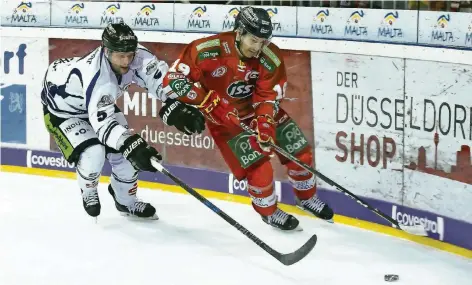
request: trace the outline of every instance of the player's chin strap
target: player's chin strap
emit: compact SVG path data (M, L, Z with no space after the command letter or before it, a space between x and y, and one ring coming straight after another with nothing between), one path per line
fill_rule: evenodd
M376 214L389 222L396 228L404 231L414 235L427 236L427 233L424 225L401 225L395 220L389 216L377 209L372 206L351 192L335 182L318 171L304 163L289 153L279 146L271 142L266 143L280 154L290 160L294 162L301 167L315 175L347 196L354 200L361 205L366 208L370 210ZM257 133L242 122L239 122L241 128L252 135L257 135Z
M151 162L152 166L157 170L168 177L185 190L222 218L227 222L238 230L264 250L286 266L291 265L301 260L310 253L316 244L317 240L317 236L313 235L304 245L292 253L282 254L272 248L244 227L196 191L171 173L156 159L152 157Z

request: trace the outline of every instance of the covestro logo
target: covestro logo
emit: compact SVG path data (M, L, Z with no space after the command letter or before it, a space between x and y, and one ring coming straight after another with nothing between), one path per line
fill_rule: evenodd
M27 152L27 167L34 168L54 168L71 169L75 168L74 164L70 163L59 153L44 153L36 152L29 150Z

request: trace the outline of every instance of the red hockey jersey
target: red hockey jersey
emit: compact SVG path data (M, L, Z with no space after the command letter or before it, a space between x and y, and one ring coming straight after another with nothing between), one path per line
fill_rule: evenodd
M170 69L164 81L164 87L169 97L176 97L184 103L195 105L199 105L211 89L219 93L221 97L227 99L233 106L237 108L241 119L247 118L255 114L274 116L275 102L284 98L287 85L285 66L279 49L275 44L271 43L263 49L258 58L253 58L241 61L235 46L236 32L226 32L209 37L196 40L187 45L183 52Z

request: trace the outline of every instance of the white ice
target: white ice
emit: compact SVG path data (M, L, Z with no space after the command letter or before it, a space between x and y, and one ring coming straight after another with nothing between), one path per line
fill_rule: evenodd
M103 183L98 187L103 210L97 223L83 211L80 193L74 180L0 172L0 285L100 284L201 285L281 284L286 285L306 285L357 284L368 285L387 284L383 279L385 274L398 274L401 279L394 284L461 285L472 284L472 260L401 239L339 224L329 224L313 218L299 217L305 231L288 234L277 231L264 224L250 206L217 200L214 203L274 248L283 252L293 251L302 244L315 232L318 236L318 244L308 256L297 264L287 267L282 265L190 195L139 189L138 194L142 199L154 203L160 217L159 221L133 221L119 215Z

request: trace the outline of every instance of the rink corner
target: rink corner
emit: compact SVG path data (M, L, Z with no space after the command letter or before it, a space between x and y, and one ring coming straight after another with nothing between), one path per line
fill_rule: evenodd
M334 219L335 223L347 225L411 241L461 256L472 259L472 250L464 248L451 244L433 239L428 237L414 236L391 227L378 224L371 222L340 215L335 215ZM33 168L21 166L4 165L0 165L0 172L5 172L44 176L48 177L70 179L75 179L77 175L73 172L49 169ZM197 191L205 197L211 199L215 199L245 204L251 204L250 197L221 192L196 188ZM182 194L187 194L187 192L178 186L165 183L152 182L140 180L139 187L145 188L153 190L158 190ZM306 216L312 218L314 218L292 205L280 203L280 207L289 213ZM100 180L101 183L109 183L109 176L103 175Z

